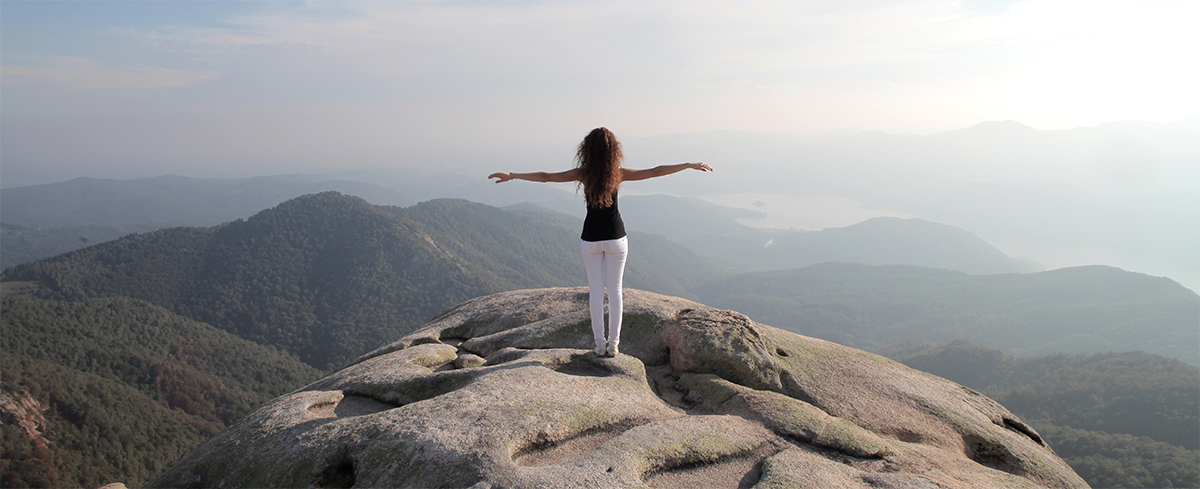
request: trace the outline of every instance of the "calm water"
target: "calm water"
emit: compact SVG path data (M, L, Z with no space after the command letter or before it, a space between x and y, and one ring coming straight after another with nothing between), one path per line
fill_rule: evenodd
M902 212L864 207L862 203L852 198L833 196L800 196L776 194L748 193L735 193L731 194L697 195L697 198L722 206L754 210L768 214L764 219L745 219L737 221L745 225L759 228L778 229L820 230L825 228L850 226L874 217L889 216L893 217L910 218L914 216Z

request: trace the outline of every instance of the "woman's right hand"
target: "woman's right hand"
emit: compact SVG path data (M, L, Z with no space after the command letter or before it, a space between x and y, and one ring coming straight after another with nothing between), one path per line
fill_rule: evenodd
M497 172L488 176L489 179L494 178L499 179L494 183L501 183L509 181L513 179L512 174L507 172Z

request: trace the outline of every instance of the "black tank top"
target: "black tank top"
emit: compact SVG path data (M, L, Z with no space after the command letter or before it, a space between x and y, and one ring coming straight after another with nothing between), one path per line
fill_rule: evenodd
M582 240L592 242L618 239L627 236L617 203L617 192L614 191L612 197L612 205L607 207L596 207L588 206L581 237Z

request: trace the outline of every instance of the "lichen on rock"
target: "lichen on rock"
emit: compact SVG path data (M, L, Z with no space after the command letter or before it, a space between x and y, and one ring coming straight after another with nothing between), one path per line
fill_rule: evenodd
M585 287L514 291L473 299L443 313L419 330L367 354L350 365L302 389L269 402L187 456L150 485L156 487L678 487L702 484L717 487L1086 487L1085 483L1026 425L996 402L958 385L868 353L758 324L740 313L710 308L684 299L626 289L622 355L607 359L593 354Z

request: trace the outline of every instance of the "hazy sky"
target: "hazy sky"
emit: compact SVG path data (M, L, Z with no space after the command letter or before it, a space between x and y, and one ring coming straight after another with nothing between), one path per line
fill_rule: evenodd
M1071 128L1118 120L1175 121L1200 114L1200 28L1200 2L1123 0L937 1L493 2L0 2L0 175L5 186L58 181L84 175L122 178L173 173L196 176L272 173L370 165L463 168L569 159L572 147L591 127L606 125L623 138L716 130L816 133L849 127L926 134L1009 118L1039 129Z

